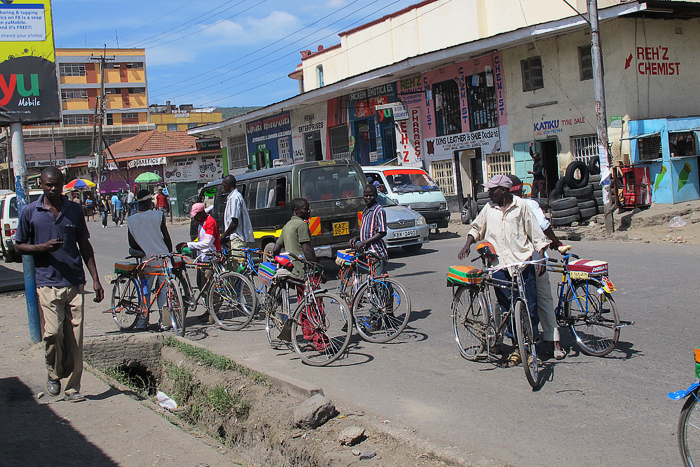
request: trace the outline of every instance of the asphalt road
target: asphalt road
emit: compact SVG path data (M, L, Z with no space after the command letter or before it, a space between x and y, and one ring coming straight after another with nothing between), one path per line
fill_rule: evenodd
M696 305L698 293L697 263L700 247L691 245L588 242L574 242L574 251L585 258L607 260L618 291L614 294L621 319L634 320L635 326L623 328L617 349L605 358L588 357L578 352L569 331L562 332L564 346L573 350L564 361L546 360L544 373L548 379L538 391L532 391L521 368L503 369L488 363L469 362L460 357L453 339L450 314L451 290L444 285L448 265L460 263L455 257L464 240L445 232L414 257L395 252L390 261L390 274L404 285L411 295L413 314L408 328L396 341L386 344L369 344L354 336L347 356L329 367L314 368L303 365L293 352L270 349L260 322L240 332L226 332L188 320L188 337L242 363L283 372L322 387L327 397L358 407L390 422L413 428L417 436L470 453L476 457L516 466L614 466L625 467L681 465L675 433L681 403L668 400L665 393L687 387L694 379L693 347L700 344L696 336L700 318ZM127 255L126 227L102 229L99 223L89 223L101 275L112 274L112 264ZM86 336L116 332L110 316L96 312L107 307L89 302ZM171 227L174 244L187 239L188 226ZM332 273L335 267L328 262L328 270Z

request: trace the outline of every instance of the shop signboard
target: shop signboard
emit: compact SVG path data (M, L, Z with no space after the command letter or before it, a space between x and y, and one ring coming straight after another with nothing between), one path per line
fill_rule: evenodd
M0 126L18 122L23 124L49 122L59 122L61 107L58 90L51 7L51 0L17 0L0 2Z
M497 127L492 129L480 130L472 132L449 135L430 138L425 138L425 154L429 159L436 160L452 157L455 151L477 148L481 148L483 154L489 154L501 151L500 131Z
M271 166L271 161L280 158L280 142L281 144L284 157L288 158L289 154L288 150L291 146L291 121L289 112L285 112L274 115L250 122L246 124L246 135L249 148L258 148L257 152L250 155L254 166ZM282 143L281 140L287 140Z
M147 172L151 172L163 177L163 171L162 167L144 166L145 167L123 168L120 171L116 170L111 170L103 171L102 175L101 188L101 193L111 193L120 190L125 190L129 187L133 188L135 179L142 173ZM125 183L123 176L126 176L128 183Z
M410 118L406 120L395 121L397 156L400 165L411 166L422 166L422 138L421 133L420 108L411 108L408 112Z
M223 178L223 167L222 156L219 154L210 154L208 155L202 155L173 158L169 159L166 164L164 170L164 179L166 183L188 181L209 182Z

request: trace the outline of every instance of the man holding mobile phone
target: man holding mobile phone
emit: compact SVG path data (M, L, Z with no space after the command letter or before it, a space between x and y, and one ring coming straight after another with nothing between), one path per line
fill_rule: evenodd
M65 399L74 402L84 401L85 397L79 392L83 366L84 285L86 281L82 263L86 265L92 278L95 293L94 302L100 302L104 297L104 291L99 279L93 249L89 240L90 236L80 204L70 201L62 193L65 176L55 167L46 167L41 172L40 181L44 194L36 201L29 204L22 209L15 237L17 251L22 254L34 256L37 293L45 321L43 336L48 377L46 385L49 395L58 396L61 392L61 379L67 378L65 389Z

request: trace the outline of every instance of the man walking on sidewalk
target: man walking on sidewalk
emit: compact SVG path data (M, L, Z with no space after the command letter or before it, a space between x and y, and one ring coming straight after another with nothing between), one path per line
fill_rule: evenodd
M85 263L92 277L95 294L94 301L99 303L104 297L104 291L100 282L92 246L89 240L90 235L80 205L70 201L63 194L64 175L56 167L47 167L41 172L40 181L44 194L36 201L28 205L22 210L15 238L17 251L25 255L33 255L35 260L37 293L45 321L43 336L48 377L46 385L48 393L56 397L61 391L61 379L68 378L65 388L65 398L73 403L85 400L80 391L83 361L84 285L86 281L81 261Z
M227 193L227 200L224 215L224 221L225 231L221 236L222 242L230 239L230 247L232 251L232 255L241 261L245 260L246 256L245 252L241 251L249 243L254 242L254 237L252 225L243 197L236 187L236 179L233 175L228 175L222 179L222 187L224 192Z

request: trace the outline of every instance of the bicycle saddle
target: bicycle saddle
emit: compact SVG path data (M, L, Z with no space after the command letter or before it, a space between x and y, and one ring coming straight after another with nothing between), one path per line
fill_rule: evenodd
M143 251L131 248L129 248L129 255L135 258L143 258L147 255Z

